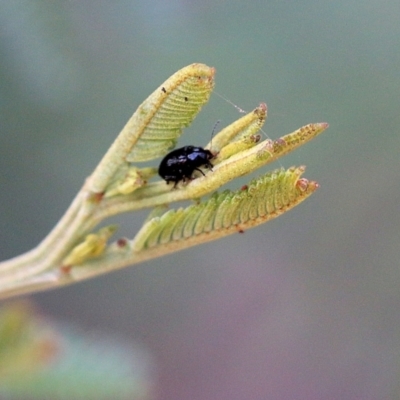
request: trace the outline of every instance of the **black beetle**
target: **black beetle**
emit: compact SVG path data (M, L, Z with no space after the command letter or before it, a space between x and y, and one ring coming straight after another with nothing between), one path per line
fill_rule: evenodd
M176 188L178 182L182 180L184 183L186 179L192 179L192 173L196 170L204 174L199 167L204 166L212 170L213 166L210 161L214 156L210 150L204 149L202 147L184 146L184 147L176 149L167 154L161 162L158 171L159 175L168 183L173 181Z

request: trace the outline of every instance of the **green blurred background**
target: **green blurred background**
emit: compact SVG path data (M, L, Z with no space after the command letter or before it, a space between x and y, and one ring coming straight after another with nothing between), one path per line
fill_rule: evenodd
M88 332L98 331L124 339L128 346L140 346L153 359L155 398L171 400L224 399L396 399L400 397L400 294L399 185L400 3L396 1L211 1L61 1L17 0L0 2L0 259L10 258L34 247L53 227L135 108L173 72L196 61L216 67L216 90L247 111L266 101L270 113L264 129L273 140L310 122L328 122L331 128L315 140L280 161L284 167L307 164L306 178L317 180L321 186L314 196L288 214L253 230L69 287L31 296L44 314ZM214 95L182 138L180 144L206 145L216 119L224 126L241 116L231 105ZM142 224L145 213L120 217L121 234L132 237Z

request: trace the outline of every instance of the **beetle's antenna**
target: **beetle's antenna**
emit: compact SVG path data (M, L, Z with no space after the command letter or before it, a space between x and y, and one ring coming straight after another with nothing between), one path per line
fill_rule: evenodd
M217 120L213 127L213 129L211 135L211 142L212 140L212 139L214 135L215 131L217 127L221 121L222 120Z
M217 127L221 121L222 120L217 120L216 123L215 123L211 134L210 149L212 149L212 143L213 137Z

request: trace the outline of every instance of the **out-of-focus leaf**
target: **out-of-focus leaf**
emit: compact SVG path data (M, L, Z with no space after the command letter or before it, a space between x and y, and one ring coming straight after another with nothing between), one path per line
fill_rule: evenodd
M24 304L4 308L0 314L0 399L34 400L53 399L87 399L106 400L113 399L142 400L150 398L151 390L149 357L142 349L134 348L128 343L98 335L90 335L73 331L68 327L52 324L38 317L31 306Z

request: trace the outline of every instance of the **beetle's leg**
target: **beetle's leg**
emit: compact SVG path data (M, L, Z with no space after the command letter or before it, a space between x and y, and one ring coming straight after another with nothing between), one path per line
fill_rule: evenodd
M193 168L196 170L200 172L201 172L202 175L205 176L204 172L200 169L196 167L197 168Z

